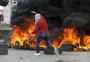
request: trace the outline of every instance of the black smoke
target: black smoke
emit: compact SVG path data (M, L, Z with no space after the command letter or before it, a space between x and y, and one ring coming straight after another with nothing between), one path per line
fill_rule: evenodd
M32 16L33 14L32 15L31 10L35 9L33 8L38 9L36 8L40 9L47 6L47 5L49 1L47 0L19 0L17 3L16 8L15 8L13 12L12 10L11 21L11 26L16 25L18 25L22 23L24 21L21 21L23 18Z
M79 31L84 33L85 31L86 34L90 34L90 27L89 29L90 23L90 14L80 12L78 13L74 12L76 13L73 13L66 18L63 23L63 27L66 28L73 27L77 29Z
M35 9L38 9L38 11L36 10L36 11L44 16L47 20L49 26L52 27L61 27L62 23L61 17L60 16L62 15L61 12L62 14L61 9L59 12L59 8L55 6L53 6L53 5L50 1L52 0L22 0L18 1L16 8L13 12L12 10L11 22L11 26L16 25L18 23L20 23L19 19L24 16L28 16L32 15L31 12L31 10Z
M78 27L82 27L87 31L90 29L85 27L89 26L89 18L90 14L89 16L90 11L89 6L90 8L90 0L84 1L86 0L19 0L17 4L16 8L13 12L12 10L11 24L12 26L18 23L20 23L19 20L20 18L24 16L28 16L31 15L31 10L35 8L39 9L39 10L38 12L44 16L45 16L46 20L47 18L48 25L52 27L53 29L53 27L57 27L61 28L63 22L63 26L65 27L74 26ZM67 21L68 19L69 21L69 22Z

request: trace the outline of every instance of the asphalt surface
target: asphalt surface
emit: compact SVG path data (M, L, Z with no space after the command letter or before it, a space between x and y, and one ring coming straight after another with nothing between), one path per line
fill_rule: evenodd
M0 62L90 62L90 52L64 52L60 55L47 55L43 54L43 51L41 51L41 55L40 56L36 56L32 55L36 52L31 50L26 50L14 49L10 49L9 48L8 55L0 55Z

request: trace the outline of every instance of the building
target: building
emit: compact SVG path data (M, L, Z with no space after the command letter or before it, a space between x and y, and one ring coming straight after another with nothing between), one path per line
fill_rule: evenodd
M9 2L7 6L5 7L3 11L4 11L4 24L10 24L11 15L12 9L17 3L16 0L9 0Z
M3 16L4 12L3 11L4 7L2 6L0 6L0 24L3 24L3 20L4 20Z

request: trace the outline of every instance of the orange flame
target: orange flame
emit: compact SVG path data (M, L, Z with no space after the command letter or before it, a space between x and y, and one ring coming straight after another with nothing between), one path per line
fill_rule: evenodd
M64 33L61 34L63 35L58 35L51 43L52 46L56 48L58 48L62 46L62 44L71 44L75 45L78 44L79 46L79 48L90 49L90 36L85 35L84 37L84 41L83 42L84 46L81 46L80 43L80 37L78 35L78 31L74 28L65 28ZM21 46L25 45L22 43L26 42L29 46L30 47L36 48L35 47L35 42L34 42L36 38L37 34L30 34L34 31L32 30L35 30L35 27L34 22L30 21L28 21L27 20L25 29L21 29L23 28L19 26L14 26L12 32L12 36L10 44L13 46L14 46L17 40L20 44L20 46ZM46 48L46 44L45 46L46 43L43 39L40 43L40 46L44 48Z
M67 28L64 30L63 37L64 37L63 40L62 40L60 45L65 44L71 44L76 45L74 44L79 44L80 40L79 36L78 38L78 32L74 29L76 28Z
M24 46L24 42L25 43L31 48L35 48L36 44L35 46L35 42L37 34L30 34L35 30L35 26L33 20L30 19L25 22L26 24L25 23L26 26L23 30L22 28L24 27L16 26L17 25L13 26L11 39L10 46L13 47L15 46L17 41L20 43L20 46ZM43 40L41 41L40 42L40 46L44 48L46 48L45 41Z
M20 46L23 46L23 43L26 42L27 44L28 40L30 43L31 38L29 37L33 37L32 38L36 36L37 35L32 34L31 36L31 34L35 28L34 23L31 19L29 20L28 20L24 23L26 23L26 27L24 28L25 27L15 26L17 25L13 26L12 32L12 36L10 44L12 45L12 48L15 44L17 40L20 44ZM22 30L22 28L23 28L23 29Z
M78 48L89 49L90 49L90 36L84 35L84 39L83 37L84 40L82 41L84 45L85 46L80 45L80 37L78 35L78 31L74 28L67 28L64 30L63 37L64 37L62 41L61 42L60 46L63 44L73 44L74 45L78 44L79 45Z
M86 49L90 49L90 36L86 36L85 34L84 39L84 44L86 48Z

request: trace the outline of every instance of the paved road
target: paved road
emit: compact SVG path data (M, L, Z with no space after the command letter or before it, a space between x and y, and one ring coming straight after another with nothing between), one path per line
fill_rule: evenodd
M32 55L36 52L35 51L27 50L23 50L13 49L9 49L9 54L7 55L1 55L0 58L0 62L90 62L90 52L63 52L63 54L59 55L44 55L42 51L40 56L36 56Z

